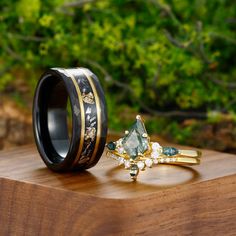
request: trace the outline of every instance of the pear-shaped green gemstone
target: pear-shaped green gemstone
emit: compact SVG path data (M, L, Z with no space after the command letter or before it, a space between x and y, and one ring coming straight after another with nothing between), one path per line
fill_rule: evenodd
M143 153L148 150L148 141L147 137L143 137L143 134L147 134L144 124L141 119L137 119L136 121L130 129L128 134L123 138L122 144L127 154L133 159L135 159L138 155L138 153Z

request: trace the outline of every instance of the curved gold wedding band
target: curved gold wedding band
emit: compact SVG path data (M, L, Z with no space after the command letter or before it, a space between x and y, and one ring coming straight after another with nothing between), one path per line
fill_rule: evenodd
M118 161L119 165L124 165L124 167L130 171L130 176L134 181L138 175L140 170L144 171L147 167L151 168L155 164L170 164L185 165L200 164L201 151L192 150L181 150L174 147L165 147L161 146L158 142L151 142L146 130L144 123L140 115L138 115L135 122L129 131L125 131L125 136L116 141L109 142L106 146L107 150L106 155Z

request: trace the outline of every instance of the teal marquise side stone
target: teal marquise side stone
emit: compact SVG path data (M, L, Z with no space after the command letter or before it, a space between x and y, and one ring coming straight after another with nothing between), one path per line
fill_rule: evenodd
M167 156L173 156L178 154L179 152L180 151L176 148L172 147L163 147L163 152L162 150L163 154L165 154Z
M110 150L115 150L116 148L116 144L114 142L111 142L107 143L107 148Z
M148 150L148 141L147 137L143 137L144 132L145 134L147 133L144 124L141 119L137 119L129 131L129 132L123 139L122 144L126 152L132 159L136 159L138 155L138 153L143 153Z

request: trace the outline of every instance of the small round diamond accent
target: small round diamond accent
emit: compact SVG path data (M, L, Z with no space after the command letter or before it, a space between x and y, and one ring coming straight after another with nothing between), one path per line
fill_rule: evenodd
M145 163L147 167L151 167L153 163L152 159L147 159L146 158Z
M153 142L152 144L152 148L153 150L157 150L161 148L160 144L157 142Z
M120 165L124 164L124 160L125 162L124 158L120 158L119 161L119 165Z
M160 163L164 163L164 159L162 157L160 160Z
M153 159L153 163L156 164L158 164L158 159Z
M141 161L140 160L137 164L137 165L140 170L144 169L145 165L145 163Z
M117 151L118 151L119 154L123 154L124 152L124 148L122 147L118 147Z
M127 169L130 168L130 161L126 160L124 163L126 169L127 167Z
M122 144L122 139L120 139L115 143L119 146L123 145Z
M160 154L159 153L155 151L156 152L153 152L151 153L151 157L155 159L158 158Z

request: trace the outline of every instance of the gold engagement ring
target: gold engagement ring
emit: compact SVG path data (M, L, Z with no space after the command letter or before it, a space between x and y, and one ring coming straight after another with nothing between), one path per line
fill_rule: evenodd
M151 168L155 164L170 164L185 165L200 164L201 151L192 150L184 150L178 149L174 147L166 147L162 146L157 142L151 142L150 138L147 133L144 123L140 115L137 114L136 121L131 128L127 131L125 131L125 136L116 141L113 141L106 144L107 151L106 155L118 161L118 164L123 166L130 171L130 177L135 181L140 171L144 171L146 167Z

